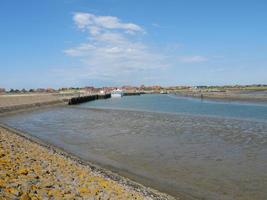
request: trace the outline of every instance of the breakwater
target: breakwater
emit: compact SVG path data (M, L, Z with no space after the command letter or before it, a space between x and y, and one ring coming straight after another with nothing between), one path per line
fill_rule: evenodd
M100 99L106 99L111 97L111 96L110 92L109 94L99 94L84 96L70 98L68 103L69 105L73 105L82 103L95 100Z
M132 96L144 94L146 93L138 92L126 92L122 95L127 96Z
M69 105L73 105L87 102L96 100L100 99L104 99L111 98L111 94L109 93L107 94L97 94L84 96L74 97L70 98L68 102ZM145 93L139 92L126 92L122 94L124 95L122 96L134 96L143 94Z

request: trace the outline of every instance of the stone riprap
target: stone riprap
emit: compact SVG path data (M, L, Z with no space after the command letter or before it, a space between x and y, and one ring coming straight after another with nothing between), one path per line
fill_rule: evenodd
M59 154L12 132L0 127L0 199L19 199L23 200L34 199L152 199L151 197L143 195L143 194L126 185L121 184L102 175L81 164L76 161Z

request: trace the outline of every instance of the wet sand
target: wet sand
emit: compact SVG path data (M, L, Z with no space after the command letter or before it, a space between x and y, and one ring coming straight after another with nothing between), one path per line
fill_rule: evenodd
M7 129L0 127L0 199L21 199L25 200L32 199L172 199L172 198L162 194L162 197L158 194L154 196L150 191L143 188L143 186L136 184L135 188L126 184L128 181L114 181L97 171L87 165L83 165L78 162L63 155L53 149L48 149L17 134Z
M89 109L73 106L75 107L67 107L48 109L1 118L2 122L26 132L76 155L82 159L91 161L143 184L183 199L219 199L226 200L230 199L241 200L251 199L264 200L267 195L267 123L262 121L215 117L145 112L101 109Z

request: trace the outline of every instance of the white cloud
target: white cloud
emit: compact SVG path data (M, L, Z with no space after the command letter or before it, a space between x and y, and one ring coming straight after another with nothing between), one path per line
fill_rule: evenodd
M196 55L192 56L178 56L178 61L188 63L195 63L204 62L209 60L207 57Z
M86 44L82 44L75 48L71 48L64 51L67 55L74 56L85 56L87 52L88 53L90 51L95 49L96 47L93 45L89 43L84 43Z
M93 35L100 32L101 29L111 29L109 30L119 29L124 30L129 33L140 32L144 32L144 30L139 26L133 23L125 23L121 22L121 20L116 17L112 16L97 16L93 14L89 13L87 13L77 12L76 14L75 12L73 19L78 28L83 29L88 29Z
M157 23L152 23L152 26L157 28L162 27Z
M71 48L64 50L65 54L74 57L78 57L82 63L84 74L88 75L88 78L100 78L104 77L112 79L116 78L120 73L121 79L126 76L130 77L135 73L141 73L147 70L159 69L167 66L165 56L154 51L142 42L137 40L139 34L143 35L144 31L140 26L132 23L122 23L117 17L107 16L98 16L88 13L75 13L73 19L78 28L82 30L88 30L89 39L83 43Z
M64 50L64 53L69 56L74 57L79 61L80 65L79 69L72 69L71 75L77 79L106 80L118 83L131 83L139 79L141 83L146 80L150 80L152 76L155 77L163 77L163 73L165 73L168 68L171 74L171 67L177 66L177 59L181 62L194 63L203 62L209 60L205 57L201 56L182 56L177 58L175 52L178 47L168 48L163 47L159 50L148 45L142 41L145 31L139 25L132 23L124 23L119 18L111 16L99 16L89 13L81 13L79 12L74 14L73 20L79 30L87 32L88 36L86 40L82 43ZM70 74L65 75L69 76Z

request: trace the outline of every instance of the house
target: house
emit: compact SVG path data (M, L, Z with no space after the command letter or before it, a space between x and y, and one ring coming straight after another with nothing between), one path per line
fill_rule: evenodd
M0 94L3 93L5 93L6 92L4 88L0 88Z

